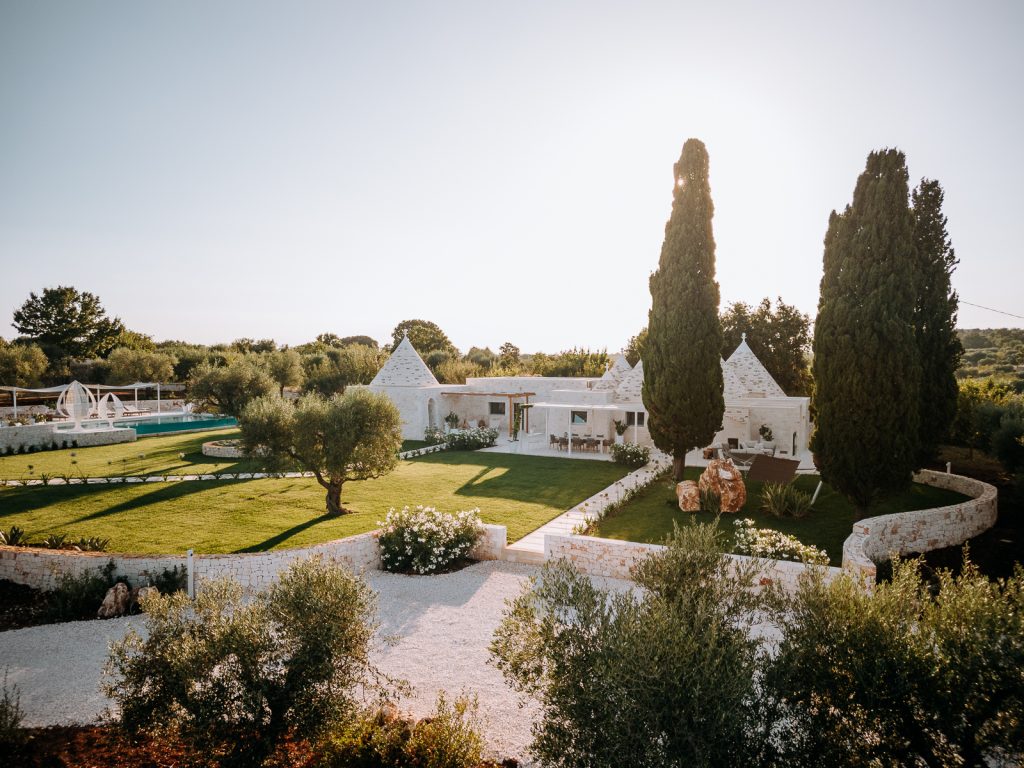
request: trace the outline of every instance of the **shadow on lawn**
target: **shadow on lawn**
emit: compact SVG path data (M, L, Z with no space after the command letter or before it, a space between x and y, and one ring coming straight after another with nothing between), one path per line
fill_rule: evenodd
M267 551L285 542L294 536L319 524L338 519L329 516L325 514L318 517L307 520L277 534L257 544L233 551L237 554L248 553L255 553Z

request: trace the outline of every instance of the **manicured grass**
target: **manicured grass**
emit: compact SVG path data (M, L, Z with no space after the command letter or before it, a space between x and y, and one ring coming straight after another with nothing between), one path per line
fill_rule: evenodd
M832 565L841 565L843 541L850 535L856 518L853 506L828 486L824 486L811 513L803 519L777 518L759 510L761 482L746 482L747 501L742 511L735 515L723 514L718 523L727 536L727 545L731 550L734 521L741 518L753 518L757 527L773 529L797 537L801 542L823 548L829 556ZM655 483L614 514L602 521L594 535L615 539L660 544L672 530L673 522L684 524L693 519L703 522L714 522L714 516L709 513L684 513L678 507L673 481ZM907 492L883 502L871 510L870 516L942 506L960 502L967 498L960 494L915 483ZM812 495L818 483L818 476L800 476L795 481L796 487ZM685 479L696 480L703 470L699 468L686 468Z
M239 430L219 430L139 439L135 442L103 446L52 450L20 455L0 457L0 479L23 479L62 475L96 477L151 475L215 474L260 471L259 461L205 457L201 452L203 442L239 438Z
M373 530L391 507L425 504L450 512L478 507L485 522L507 525L510 543L624 476L625 469L614 463L481 452L443 452L401 462L394 472L376 480L346 483L342 503L355 512L338 518L324 517L324 490L312 479L277 479L242 481L205 481L119 485L90 485L0 488L0 528L18 525L36 539L51 533L111 538L110 550L146 553L175 553L191 548L203 553L258 551L312 544Z

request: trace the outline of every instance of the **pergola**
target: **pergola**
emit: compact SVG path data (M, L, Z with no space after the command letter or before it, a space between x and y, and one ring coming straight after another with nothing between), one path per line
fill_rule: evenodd
M536 396L536 392L519 392L513 393L493 392L474 392L464 391L462 392L442 392L441 395L446 396L471 396L492 398L507 398L509 406L509 418L508 423L509 437L513 438L514 414L515 400L519 398L525 398L525 402L520 404L523 409L523 432L529 432L529 409L535 406L529 403L530 396Z
M161 413L161 382L136 382L128 385L103 385L97 384L81 385L87 389L95 390L97 402L99 400L101 391L133 392L136 410L138 406L138 390L143 389L150 389L155 388L157 393L157 413ZM11 393L13 404L13 416L17 417L18 404L17 397L19 392L35 394L52 395L58 397L72 385L66 384L51 387L39 388L33 388L10 386L0 386L0 391Z
M555 411L568 411L568 431L571 437L572 432L571 411L612 412L620 412L633 413L634 442L638 442L638 421L637 414L647 412L641 403L632 403L603 404L567 403L555 403L542 402L531 404L533 408ZM572 452L572 441L570 438L568 448L570 456Z

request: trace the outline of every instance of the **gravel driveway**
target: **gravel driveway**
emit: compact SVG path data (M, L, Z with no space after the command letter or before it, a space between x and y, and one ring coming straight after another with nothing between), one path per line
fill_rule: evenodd
M487 664L489 644L507 599L518 595L536 567L497 561L480 563L451 574L428 577L409 577L375 571L367 573L367 582L379 593L380 634L399 637L396 645L378 647L374 659L384 673L408 680L415 687L412 696L400 705L419 717L433 709L439 689L454 696L464 692L477 695L493 756L524 758L530 738L530 727L537 710L531 706L523 709L496 669ZM9 683L19 686L26 725L33 726L94 721L110 704L98 688L109 643L122 637L130 626L142 630L145 617L137 616L124 619L77 622L0 632L0 669L9 666ZM601 581L606 586L627 587L627 582Z

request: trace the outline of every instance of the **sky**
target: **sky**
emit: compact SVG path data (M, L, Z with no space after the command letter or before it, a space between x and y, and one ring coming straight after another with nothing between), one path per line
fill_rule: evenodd
M1024 214L1024 2L558 2L341 2L0 0L0 336L14 337L10 314L34 291L61 284L92 292L131 329L162 338L212 343L253 336L298 345L323 332L388 339L398 321L417 317L437 322L461 350L511 341L526 352L584 347L617 350L647 322L649 274L656 268L672 196L672 168L687 137L699 137L708 147L722 303L777 297L815 315L828 213L847 205L870 150L896 146L906 153L912 185L925 176L942 182L950 235L960 261L953 283L962 300L1024 317L1020 223ZM1024 319L963 305L960 327L1022 327Z

